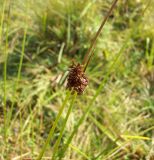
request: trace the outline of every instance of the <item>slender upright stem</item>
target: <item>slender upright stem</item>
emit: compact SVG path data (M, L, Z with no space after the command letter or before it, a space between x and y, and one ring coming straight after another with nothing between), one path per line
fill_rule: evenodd
M45 151L46 151L46 149L48 146L50 142L56 128L59 120L67 103L70 96L70 93L72 92L68 92L62 105L54 122L51 128L47 138L43 147L42 148L42 149L39 154L37 158L35 159L37 160L41 160L43 156Z
M4 64L3 74L4 86L4 97L3 101L4 105L3 104L4 118L4 139L7 144L7 111L6 107L7 91L7 69L8 53L8 38L9 34L8 36L10 21L10 15L11 1L9 0L5 0L3 4L3 8L1 20L0 33L0 44L2 47L3 39L2 37L5 37L5 42L4 57L5 57ZM3 34L3 30L5 26L4 25L6 24L6 31L4 35ZM5 10L7 9L8 10L7 14L5 14ZM7 20L6 23L4 21Z
M82 63L84 66L84 73L86 69L94 53L94 50L92 53L90 52L92 51L96 43L96 41L101 32L101 31L103 28L103 27L105 24L107 20L115 6L118 0L114 0L112 4L110 9L109 10L107 14L103 20L95 36L92 41L90 46L86 54ZM91 55L89 54L91 53Z
M71 98L72 99L69 107L65 118L61 129L60 132L59 136L53 148L53 153L52 160L55 160L56 158L56 153L58 152L58 148L60 144L63 134L64 130L65 130L66 124L70 115L75 101L77 94L77 92L75 92Z
M4 138L6 145L7 143L7 129L6 125L7 121L7 111L6 107L7 103L6 105L7 93L7 68L8 52L8 22L6 26L5 41L5 48L4 53L5 57L4 64L3 74L4 86L4 95L3 100L4 106L3 104L4 119ZM2 37L3 33L2 32L4 23L5 11L6 5L6 1L4 1L3 10L1 23L0 36L0 43L2 46Z

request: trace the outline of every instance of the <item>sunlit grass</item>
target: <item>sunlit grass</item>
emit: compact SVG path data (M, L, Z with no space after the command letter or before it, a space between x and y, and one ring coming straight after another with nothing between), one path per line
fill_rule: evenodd
M152 157L152 146L154 123L154 101L153 97L154 93L153 88L154 76L154 52L153 12L152 7L153 1L129 1L126 3L121 0L107 22L96 44L94 56L86 71L89 80L89 84L83 95L70 95L70 92L66 91L66 77L68 68L71 64L72 59L81 63L90 43L98 28L102 19L112 4L108 1L87 0L83 1L69 0L65 2L62 0L45 1L40 0L36 1L21 1L19 0L11 1L11 12L9 12L9 1L4 0L0 7L0 87L0 119L0 159L19 159L23 158L38 159L51 159L56 160L61 159L86 160L105 160L109 159L116 160L125 159L130 160L134 157L138 157L139 160L144 160L147 156Z

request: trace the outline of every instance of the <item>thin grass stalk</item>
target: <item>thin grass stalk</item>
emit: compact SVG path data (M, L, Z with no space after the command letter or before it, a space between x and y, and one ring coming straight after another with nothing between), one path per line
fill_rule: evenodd
M47 23L47 12L46 10L43 16L42 22L42 26L44 34L46 33Z
M55 129L57 126L58 122L65 107L67 102L68 102L71 92L67 92L67 94L61 108L60 109L56 118L54 122L52 127L51 128L47 138L43 147L37 159L37 160L41 160L46 149L47 149L47 145L48 146L51 139L54 133Z
M114 143L118 146L122 146L123 145L123 141L122 143L121 139L117 139L120 138L115 136L108 130L108 128L104 126L98 121L89 113L89 117L94 124L108 137L111 141L116 142Z
M92 51L96 44L96 41L102 30L104 26L112 11L116 5L116 4L118 1L119 0L114 0L112 4L110 9L109 10L107 14L103 20L97 32L96 33L95 37L94 37L88 50L86 54L85 55L84 59L82 63L84 66L84 70L85 72L88 65L89 64L92 57L94 53L94 50L92 53Z
M7 78L6 80L7 74L7 50L6 52L7 48L8 44L7 46L8 39L7 41L8 38L6 37L5 52L5 58L3 72L4 87L4 94L3 101L4 105L3 106L4 120L4 139L6 144L6 137L7 137L6 133L7 135L6 131L7 133L6 128L7 128L6 125L6 103L7 91L6 87L7 83ZM4 11L5 13L6 4L6 0L5 0L3 5L3 9L1 21L0 34L0 43L2 46L2 35L4 34L2 34L4 19L5 14Z
M6 18L7 18L6 28L5 41L5 58L3 72L4 88L4 98L3 100L4 104L3 108L4 114L4 137L6 144L7 142L6 143L7 139L7 114L6 109L7 105L6 107L7 87L6 88L7 84L7 69L8 53L8 34L10 22L10 0L8 1L4 1L3 10L1 22L0 37L0 43L2 46L2 34L3 36L2 32L4 23L5 14L5 10L7 3L8 5L8 13Z
M15 96L17 87L18 89L18 84L20 80L21 76L21 72L23 60L25 49L26 38L27 32L27 28L26 26L24 33L24 35L22 44L22 48L20 60L19 65L17 77L17 80L14 87L14 93L13 102L12 102L9 114L8 119L8 124L7 125L9 126L11 118L12 118L12 114L15 102Z
M0 43L2 46L2 34L4 21L5 13L6 4L7 0L4 0L3 6L1 19L0 32Z
M69 145L70 147L71 148L75 151L86 159L89 160L91 160L91 158L81 150L75 146L74 146L71 144Z
M4 70L4 74L3 72L4 76L4 109L3 107L4 111L4 126L5 130L4 128L5 135L5 139L7 135L7 125L6 127L7 123L7 119L6 106L7 108L6 104L7 90L6 85L7 87L7 68L8 54L8 25L6 31L6 35L5 50L5 55Z
M25 48L27 33L28 27L27 22L27 18L26 20L26 25L24 31L24 35L22 43L21 55L18 69L17 78L16 82L14 86L14 87L13 102L12 102L8 118L8 122L7 125L9 126L12 116L12 114L15 102L16 89L18 88L18 84L21 78L21 73L23 61L24 56L25 52ZM27 9L28 11L28 6Z
M22 46L21 58L20 59L18 71L17 79L16 90L18 88L18 84L21 78L21 72L23 61L25 51L25 47L27 32L27 27L28 29L27 25L24 31L24 34ZM22 134L22 113L21 111L19 115L20 123L20 135L23 135ZM20 153L22 156L22 136L21 136L20 143ZM13 107L12 105L11 112L11 116L12 116ZM11 121L11 117L10 118Z
M128 144L130 144L130 141L126 141L125 144L124 142L122 146L118 146L113 149L108 153L104 156L103 155L102 157L103 153L100 153L96 158L96 159L100 159L101 157L102 160L106 160L113 159L113 156L120 152L122 150L123 150L127 152L128 151L127 146L128 148Z
M71 98L72 100L69 107L65 118L61 129L60 134L55 144L53 149L53 153L52 160L55 160L56 153L58 152L58 148L63 134L64 130L66 126L66 124L72 110L73 106L74 105L77 94L75 91L75 95L74 93L73 98Z
M69 46L71 37L71 20L70 16L68 16L67 21L68 25L67 23L68 26L67 27L67 48Z

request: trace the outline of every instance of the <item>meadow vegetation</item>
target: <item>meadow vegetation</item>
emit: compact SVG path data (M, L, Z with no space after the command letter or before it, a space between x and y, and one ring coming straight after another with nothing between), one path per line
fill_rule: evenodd
M154 160L154 12L153 8L154 4L154 0L119 0L116 7L110 16L101 33L97 41L92 59L86 70L86 74L89 79L89 84L83 95L71 95L66 88L66 81L68 69L72 62L81 63L90 44L99 27L102 20L108 11L111 5L112 0L5 0L0 0L0 160L19 160L17 159L29 160L37 159L68 160Z

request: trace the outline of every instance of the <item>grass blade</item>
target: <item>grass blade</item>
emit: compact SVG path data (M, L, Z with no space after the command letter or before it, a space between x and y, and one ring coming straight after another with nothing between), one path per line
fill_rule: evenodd
M10 110L8 114L8 120L7 125L9 126L12 116L13 109L15 101L15 97L16 89L18 88L18 84L21 78L21 72L23 61L24 56L25 52L25 47L27 34L28 26L27 24L24 30L24 36L22 42L22 47L20 60L18 70L17 76L17 80L14 87L14 95L13 102L12 102Z
M6 28L5 41L5 51L4 49L5 58L3 72L4 88L4 96L3 100L4 106L3 104L4 120L4 138L6 142L7 134L7 113L6 108L7 92L7 87L6 89L7 83L7 69L8 53L8 42L9 44L8 39L9 24L10 22L10 1L8 1L8 8L9 6L8 10L7 17L8 20L6 24ZM7 1L4 1L3 8L2 16L1 20L0 35L0 43L2 46L2 35L3 35L2 33L4 24L5 12L6 7L7 3Z
M54 131L60 118L63 111L70 96L70 92L68 92L63 103L61 108L60 109L58 114L53 124L52 128L51 128L45 143L42 150L41 151L37 159L37 160L41 160L44 153L52 137L54 133Z
M96 126L106 135L107 135L107 138L108 136L110 140L111 140L117 144L117 146L122 146L123 145L120 141L119 142L117 138L119 137L116 137L109 131L107 127L104 126L98 121L90 114L89 115L90 118Z
M85 158L89 160L90 160L90 157L87 156L89 155L87 155L75 146L74 147L71 143L69 146L74 150Z
M5 13L6 3L8 1L4 0L2 13L1 20L0 33L0 44L2 41L2 33L4 21L4 17Z
M62 43L59 53L58 58L58 63L61 63L63 50L64 50L65 43Z
M63 125L61 129L60 134L55 144L53 149L53 153L52 160L54 160L57 152L58 152L58 148L63 134L67 121L72 110L72 108L74 104L77 94L75 91L75 95L74 93L72 100L68 109L67 114L63 123Z

